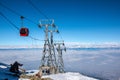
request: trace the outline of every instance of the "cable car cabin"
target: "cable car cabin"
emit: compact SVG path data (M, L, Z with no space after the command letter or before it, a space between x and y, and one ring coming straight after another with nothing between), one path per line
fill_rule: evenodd
M29 35L29 31L28 28L21 28L20 31L20 36L24 36L24 37Z

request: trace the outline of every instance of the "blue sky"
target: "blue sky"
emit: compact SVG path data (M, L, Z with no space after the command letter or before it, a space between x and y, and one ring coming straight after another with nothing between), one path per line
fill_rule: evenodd
M61 39L61 35L62 37L62 39L66 41L64 42L89 42L93 43L102 42L120 42L120 36L119 38L120 30L120 1L118 0L31 0L34 5L38 8L46 15L51 19L53 19L55 20L55 24L57 25L60 32L60 36L59 34L55 34L55 39ZM8 22L1 16L0 17L0 26L1 24L0 31L0 45L27 45L37 43L42 43L42 41L35 41L30 39L30 38L25 37L20 37L19 35L19 31L17 30ZM28 18L38 24L40 19L44 19L45 17L41 14L30 4L29 4L27 0L0 0L0 3L1 3L10 8L21 15L22 15ZM36 25L25 19L24 22L24 26L28 27L30 31L30 35L41 40L45 39L44 38L44 34L43 29L39 29ZM21 23L20 16L17 15L11 12L2 6L0 5L0 11L18 27L21 28Z

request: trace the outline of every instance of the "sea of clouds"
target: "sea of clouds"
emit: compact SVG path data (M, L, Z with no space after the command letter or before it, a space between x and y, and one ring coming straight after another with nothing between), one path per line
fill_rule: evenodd
M112 80L119 80L120 78L120 49L117 45L117 47L99 47L86 47L88 48L74 47L76 48L71 47L67 48L67 52L63 52L63 57L64 61L65 71L68 71L79 72L89 76L93 76L98 78ZM8 49L9 48L5 49L0 49L0 62L3 63L10 64L14 62L15 61L17 61L24 64L23 67L24 68L28 70L33 69L39 69L41 57L42 57L42 49L23 48L12 49Z

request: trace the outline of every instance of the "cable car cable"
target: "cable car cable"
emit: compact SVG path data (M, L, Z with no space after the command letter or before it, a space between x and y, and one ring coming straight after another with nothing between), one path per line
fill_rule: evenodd
M1 11L0 14L0 15L8 21L12 26L18 30L20 30L20 28L16 26L12 21L11 23L11 19L10 21ZM30 38L34 40L40 41L44 41L39 39L38 39L31 36L27 36Z
M11 12L19 16L20 16L22 15L17 12L6 6L1 3L0 2L0 6L1 6L5 8ZM34 23L34 24L38 25L38 23L36 23L28 18L24 16L24 18L30 22Z
M0 15L4 17L11 25L14 25L12 26L18 30L21 29L15 25L15 24L10 21L12 20L10 20L1 12L0 11ZM19 16L20 16L22 15L13 10L8 7L7 7L1 3L0 4L0 5L13 13ZM33 23L38 25L38 24L25 17L24 16L25 19ZM35 40L43 41L44 40L40 40L31 36L28 37Z
M47 15L46 15L38 8L33 4L31 0L27 0L29 4L31 4L33 7L34 8L47 19L49 19ZM60 37L63 41L63 39L60 33L58 34L60 34ZM57 29L57 28L56 27L56 29Z
M6 6L1 3L0 2L0 6L4 7L5 8L15 14L19 16L20 16L20 14Z
M10 20L1 12L0 11L0 15L6 19L12 26L18 30L19 30L19 26L18 28L14 23L10 22L12 21Z
M45 41L43 40L42 40L35 38L31 36L27 36L30 38L34 40L41 41Z
M49 19L48 16L43 13L40 9L35 6L31 0L27 0L29 4L31 4L33 7L34 8L47 19ZM61 40L63 40L62 35L61 37L61 33L59 33L60 35ZM56 29L58 28L57 26Z
M20 16L22 15L17 12L6 6L1 3L0 4L0 5L13 13L19 16ZM35 6L32 2L28 0L29 3L40 13L46 18L49 19L46 15ZM1 16L2 16L11 24L17 29L19 30L19 28L15 25L4 15L0 12ZM25 17L24 18L30 22L34 23L34 24L38 25L38 23L36 23L29 19ZM32 37L31 37L29 37L35 40L40 40ZM63 41L62 37L61 35L61 38ZM42 41L43 41L43 40L42 39Z
M33 4L31 0L27 0L28 3L32 5L33 9L34 8L47 19L49 19L47 15L46 15L38 8Z

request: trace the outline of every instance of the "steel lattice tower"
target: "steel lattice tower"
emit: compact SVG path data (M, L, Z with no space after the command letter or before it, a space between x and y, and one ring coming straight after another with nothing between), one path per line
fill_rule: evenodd
M58 32L59 31L54 29L55 25L54 24L54 20L41 20L40 23L39 27L45 27L45 31L44 29L45 35L45 41L44 45L42 58L41 61L40 69L43 74L53 74L57 73L58 69L58 66L56 60L55 47L54 49L53 35L54 32Z
M58 55L57 53L58 57L57 58L58 70L59 73L64 73L65 71L64 72L64 68L63 55L62 57L63 53L62 55L63 50L66 51L66 48L64 44L64 41L60 42L56 42L55 44L57 51Z

